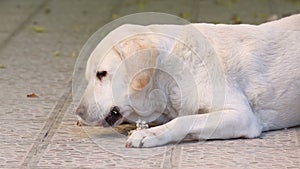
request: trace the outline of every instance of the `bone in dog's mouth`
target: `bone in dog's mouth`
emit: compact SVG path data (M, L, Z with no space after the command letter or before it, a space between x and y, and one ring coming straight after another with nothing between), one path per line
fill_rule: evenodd
M104 118L106 119L104 119L106 123L110 126L113 126L118 120L122 118L122 115L120 113L120 109L116 106L114 106L111 110L109 114Z

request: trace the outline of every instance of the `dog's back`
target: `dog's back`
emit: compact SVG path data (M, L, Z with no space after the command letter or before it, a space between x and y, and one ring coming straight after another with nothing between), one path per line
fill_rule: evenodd
M262 24L259 26L265 27L269 27L273 29L282 29L286 31L288 30L291 31L300 31L300 14L296 14L298 15L293 15L279 20Z
M210 41L224 65L225 72L227 77L234 80L240 87L247 96L250 103L253 109L264 125L264 130L277 129L299 125L300 121L300 68L300 15L295 15L290 17L256 26L252 25L232 25L194 24Z

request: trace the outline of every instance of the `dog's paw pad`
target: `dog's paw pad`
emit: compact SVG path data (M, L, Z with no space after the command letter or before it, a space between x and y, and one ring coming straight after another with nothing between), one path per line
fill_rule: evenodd
M144 129L142 130L137 130L132 133L128 139L125 145L126 148L139 148L148 147L152 147L157 145L157 140L156 142L155 134L154 134L150 132L146 130L148 129Z

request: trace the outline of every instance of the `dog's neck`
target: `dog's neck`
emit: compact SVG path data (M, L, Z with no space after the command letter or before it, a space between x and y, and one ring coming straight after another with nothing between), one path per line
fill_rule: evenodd
M178 42L169 43L170 39L154 41L158 49L162 49L158 58L155 74L152 78L150 83L141 91L132 96L132 98L136 104L135 109L137 109L136 115L140 118L147 119L146 121L152 121L158 118L162 118L159 120L170 120L179 116L202 113L205 111L206 114L213 106L215 91L220 91L219 86L224 87L225 79L219 79L215 77L223 77L222 63L221 59L217 57L215 51L209 44L204 36L196 38L191 34L186 33L185 42L189 42L188 45ZM207 86L213 86L210 88Z
M207 112L214 107L218 105L213 105L215 101L213 97L217 94L213 91L221 91L225 85L225 79L222 66L222 60L216 54L213 48L209 44L204 36L195 39L195 38L187 34L186 37L186 41L191 41L188 46L180 42L176 42L171 45L173 46L168 48L172 51L160 55L156 73L155 72L154 80L156 87L165 92L168 97L168 104L166 113L172 118L179 116ZM194 39L193 41L188 39Z

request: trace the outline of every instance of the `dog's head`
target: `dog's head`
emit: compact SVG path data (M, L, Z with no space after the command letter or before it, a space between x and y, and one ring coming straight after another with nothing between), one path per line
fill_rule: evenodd
M141 94L150 84L151 79L155 72L155 66L158 54L155 46L147 36L143 35L135 35L113 45L102 60L89 60L87 65L86 76L88 81L88 85L77 109L76 114L81 118L83 122L92 125L104 126L104 127L117 125L123 122L125 118L137 112L136 110L132 105L133 99L136 98L143 99ZM96 66L92 66L92 62L98 62ZM138 95L140 97L134 97Z

